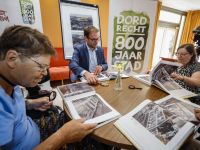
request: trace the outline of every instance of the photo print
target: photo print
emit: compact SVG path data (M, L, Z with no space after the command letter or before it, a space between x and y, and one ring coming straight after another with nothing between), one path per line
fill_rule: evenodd
M75 47L84 43L85 43L84 34L82 31L78 31L76 32L72 32L72 35L73 47Z
M152 102L151 102L144 107L132 117L135 119L158 139L165 144L167 144L179 131L187 122L181 118L172 113L167 110L164 109L158 105Z
M194 114L194 108L196 108L196 107L181 101L177 99L172 97L172 98L169 99L159 104L162 108L174 113L175 114L180 117L187 121L188 121L196 125L196 127L199 123L199 122L196 118Z
M71 26L71 30L79 30L83 31L86 26L93 25L93 22L92 15L88 15L76 14L72 14L71 12L70 16Z
M94 75L99 79L105 77L101 74L97 75ZM87 80L85 77L85 76L82 77L86 80Z
M152 79L153 81L158 80L166 89L170 91L171 90L175 90L180 89L182 88L178 86L173 79L169 76L174 70L178 68L178 66L176 66L165 64L160 64L156 69L154 72L154 74L152 74Z
M86 117L86 120L90 119L103 115L112 111L107 105L103 103L101 99L96 95L92 95L92 96L87 97L76 100L75 99L72 103L76 110L78 114L81 118Z
M67 97L76 95L92 91L94 91L94 88L85 84L86 83L79 83L77 84L70 84L63 86L59 87L59 88L62 93L65 99Z

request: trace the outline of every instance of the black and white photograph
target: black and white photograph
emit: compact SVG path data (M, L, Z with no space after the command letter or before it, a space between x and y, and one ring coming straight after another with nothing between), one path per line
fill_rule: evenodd
M96 95L92 95L92 96L87 97L72 101L72 103L76 110L78 114L81 118L86 117L86 120L88 120L105 114L112 111L108 106L104 104L100 98Z
M104 75L100 74L99 75L95 75L98 79L106 77ZM82 77L86 80L85 76Z
M181 87L176 84L176 83L172 78L171 79L169 75L178 67L176 66L164 64L160 64L156 69L152 75L152 79L153 81L158 80L166 89L170 91L170 90L174 90L181 89Z
M92 91L94 91L94 88L85 84L86 83L78 83L76 84L70 84L62 86L59 87L59 89L62 93L64 98L80 94Z
M162 76L168 76L172 73L174 73L172 72L178 68L178 66L170 65L166 64L162 64L162 62L154 71L154 73L152 75L152 80L156 80L161 81L158 79L162 77L160 77L161 75L160 74L163 70Z
M101 74L102 74L109 78L112 74L105 71L101 72Z
M72 35L73 47L75 47L84 43L85 43L84 34L82 31L77 31L79 32L72 32Z
M187 122L181 118L169 111L164 109L158 105L152 102L151 102L144 107L132 117L135 119L142 125L157 138L166 145L179 131Z
M80 30L82 31L86 26L93 25L93 22L92 15L88 15L76 14L72 14L71 12L70 16L71 26L71 30Z
M186 103L177 99L172 97L172 98L169 99L159 104L161 107L171 112L172 112L182 118L187 121L189 121L194 124L197 125L200 123L196 118L194 114L194 108L196 108L196 107Z

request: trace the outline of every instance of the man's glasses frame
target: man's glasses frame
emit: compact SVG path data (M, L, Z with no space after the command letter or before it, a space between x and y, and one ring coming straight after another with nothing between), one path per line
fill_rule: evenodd
M100 41L101 39L100 35L97 39L92 39L88 37L87 38L93 42L96 41Z
M51 66L49 65L45 65L40 63L34 59L21 53L17 53L20 55L22 55L30 59L39 65L40 69L39 71L42 72L46 70Z

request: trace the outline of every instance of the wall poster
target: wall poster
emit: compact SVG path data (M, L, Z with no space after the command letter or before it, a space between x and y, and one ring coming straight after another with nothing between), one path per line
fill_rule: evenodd
M138 74L142 74L146 71L148 63L150 51L155 19L157 6L157 1L141 0L128 0L124 1L118 0L110 0L109 20L108 46L108 64L109 68L108 71L116 71L110 65L115 65L120 62L121 63L126 62L123 73L129 75Z
M18 25L29 26L29 27L38 29L39 31L43 33L42 21L41 17L40 4L39 0L0 0L0 35L1 35L5 28L14 25Z

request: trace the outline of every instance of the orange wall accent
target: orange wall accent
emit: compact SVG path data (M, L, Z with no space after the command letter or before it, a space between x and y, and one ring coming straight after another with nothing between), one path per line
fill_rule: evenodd
M62 47L62 42L61 31L60 22L59 7L58 0L40 0L41 14L42 18L43 30L44 34L46 34L48 36L54 47Z
M62 38L61 34L60 17L59 7L58 0L40 0L41 14L42 18L43 30L44 34L45 34L48 36L54 47L62 47ZM109 9L109 0L81 0L81 2L87 3L94 4L99 6L100 20L101 31L102 43L102 47L107 47L108 35L108 27Z

